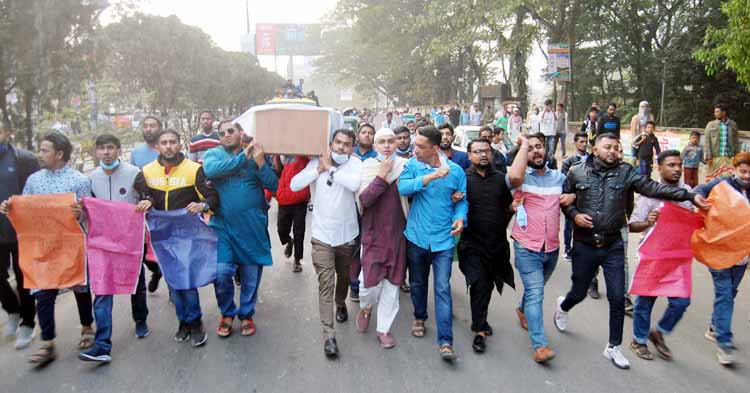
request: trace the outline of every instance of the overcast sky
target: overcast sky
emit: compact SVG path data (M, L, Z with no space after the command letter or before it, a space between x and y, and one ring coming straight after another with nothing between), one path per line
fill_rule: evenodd
M246 0L214 0L210 1L188 0L145 0L140 8L146 13L164 16L175 15L185 24L197 26L209 34L217 45L226 50L240 51L240 36L246 32ZM319 22L321 18L334 9L337 0L249 0L250 17L251 27L258 23L314 23Z

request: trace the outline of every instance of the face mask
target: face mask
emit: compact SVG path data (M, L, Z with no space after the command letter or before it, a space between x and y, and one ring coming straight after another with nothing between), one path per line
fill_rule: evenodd
M526 228L528 224L528 220L527 213L524 206L523 205L519 205L517 209L516 216L516 221L517 225L521 228Z
M349 159L349 155L341 154L335 152L331 152L331 157L334 162L339 165L342 165L346 163Z
M640 109L639 112L639 119L642 124L645 124L648 120L650 112L650 110L648 109Z
M389 157L387 157L380 153L377 153L377 157L376 155L378 161L383 161L387 159Z
M750 189L750 181L745 181L741 180L738 176L734 175L733 177L735 182L740 185L741 188L746 189L744 190Z
M397 152L402 155L403 155L407 154L411 152L411 148L403 149L397 148Z
M100 162L100 165L103 169L108 170L113 170L119 166L120 164L120 160L118 159L108 165L103 162Z

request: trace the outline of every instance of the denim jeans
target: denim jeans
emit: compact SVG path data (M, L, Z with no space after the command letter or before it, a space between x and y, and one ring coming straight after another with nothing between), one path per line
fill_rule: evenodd
M55 305L56 299L59 293L58 289L39 290L34 295L37 302L37 315L41 331L41 336L42 340L47 341L55 339L56 335L55 312ZM89 291L83 292L77 292L73 291L78 309L79 319L82 326L91 326L94 321L92 310L92 305L91 294Z
M111 351L113 295L98 295L94 297L93 308L94 316L96 323L96 327L95 344L107 351ZM145 321L148 314L148 310L146 301L145 268L142 268L139 277L136 289L136 294L131 295L131 308L134 321Z
M633 319L633 331L634 341L640 344L646 344L650 330L651 317L652 309L656 301L657 297L653 296L638 296L634 304ZM690 303L690 298L668 297L668 306L661 319L656 326L656 330L665 335L671 334L678 322L682 319L683 315Z
M556 135L554 136L545 136L546 146L546 150L548 153L550 157L554 157L556 150L557 141L557 137Z
M195 288L194 289L180 290L170 289L170 291L175 308L176 314L179 321L184 324L193 324L201 321L202 315L198 290L199 289Z
M738 293L738 289L748 265L736 265L730 268L717 270L709 269L712 276L715 291L714 306L711 321L711 325L715 331L717 343L721 346L729 346L732 342L733 335L731 329L734 306L734 299Z
M624 319L624 253L623 239L619 239L606 246L598 247L579 241L575 241L572 253L572 287L561 305L562 311L568 311L586 298L589 286L599 266L603 268L609 306L609 344L617 346L621 344Z
M435 309L437 325L437 341L439 345L453 344L452 322L452 301L450 281L453 259L453 248L435 252L421 248L407 240L407 256L409 267L409 277L411 289L410 295L414 308L414 319L425 321L428 317L427 309L428 283L431 265L434 267L433 275L434 283Z
M557 264L559 249L548 253L542 251L538 252L527 249L516 241L514 245L515 265L524 286L524 292L519 307L524 312L528 325L528 330L533 349L548 346L543 323L543 310L544 286L552 274Z
M214 284L215 293L220 311L223 317L232 317L239 316L239 319L249 319L255 314L255 306L257 302L257 294L262 275L263 265L251 264L218 263L217 279ZM240 293L239 310L236 306L234 301L235 287L233 279L236 271L239 271L240 279Z
M573 221L565 217L564 234L564 251L566 254L570 254L572 247L572 239L573 225Z
M653 161L649 160L640 159L639 162L639 173L644 176L651 178L652 169Z

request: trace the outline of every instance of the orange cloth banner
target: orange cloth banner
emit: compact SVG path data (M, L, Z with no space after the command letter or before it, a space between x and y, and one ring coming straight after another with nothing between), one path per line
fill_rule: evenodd
M746 198L725 181L715 186L709 195L708 202L712 205L708 211L700 210L704 217L705 227L694 232L691 239L691 247L697 260L710 268L717 269L723 269L731 267L750 254L750 204Z
M85 284L86 280L85 269L85 245L84 234L73 214L71 206L76 202L74 193L60 194L12 196L10 200L10 210L8 217L16 231L19 244L19 264L24 276L24 287L30 289L54 289L67 288Z

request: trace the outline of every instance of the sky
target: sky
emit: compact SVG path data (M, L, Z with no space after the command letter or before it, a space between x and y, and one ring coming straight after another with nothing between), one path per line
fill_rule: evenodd
M139 8L145 13L165 16L176 15L183 23L199 27L205 32L210 35L216 44L223 49L233 51L240 51L240 36L246 32L246 0L214 0L210 1L190 0L144 0ZM248 0L251 26L257 23L317 23L324 16L335 8L336 0Z

